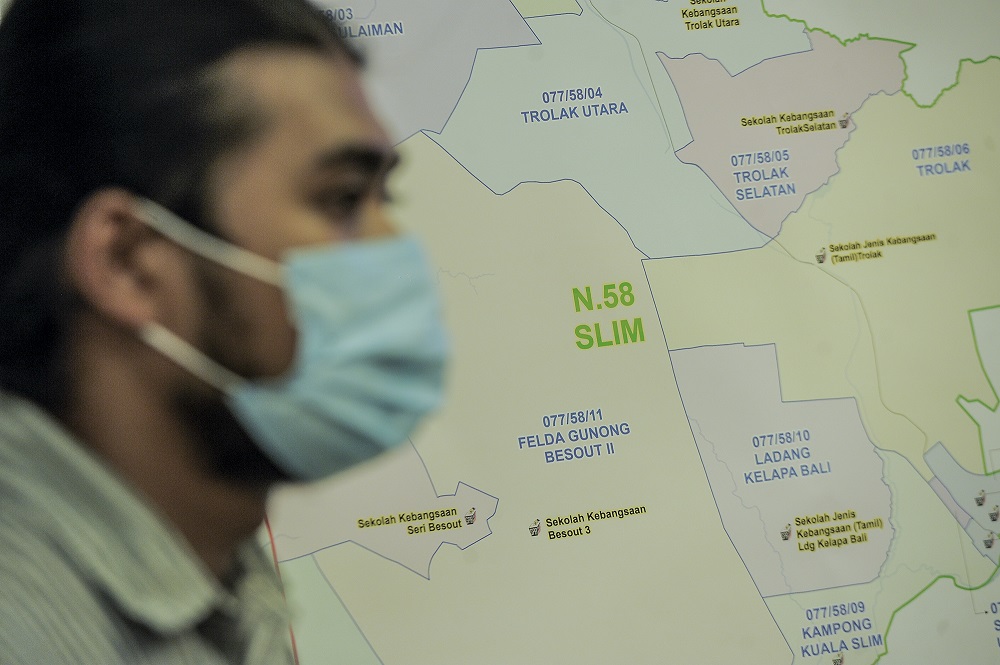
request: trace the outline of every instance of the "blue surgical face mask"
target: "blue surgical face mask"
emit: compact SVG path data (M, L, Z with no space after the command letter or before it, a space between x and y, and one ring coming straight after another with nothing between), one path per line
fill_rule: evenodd
M280 265L201 231L154 202L141 201L142 215L148 224L178 244L207 259L282 288L297 336L296 356L288 375L274 380L250 381L238 376L156 322L139 331L147 343L224 393L229 408L266 455L291 476L303 480L322 478L367 459L406 440L420 419L441 404L447 345L436 286L417 240L405 235L291 251Z

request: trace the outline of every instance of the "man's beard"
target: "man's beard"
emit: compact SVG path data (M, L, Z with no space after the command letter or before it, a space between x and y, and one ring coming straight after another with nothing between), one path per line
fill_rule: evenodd
M173 405L178 416L185 425L207 472L218 478L246 487L265 489L278 482L290 480L290 476L276 465L261 449L225 403L225 397L216 391L188 390L178 390L173 399ZM199 346L206 355L242 375L252 375L253 371L235 353L234 333L245 328L246 324L232 307L224 281L220 278L219 267L199 258L196 263L196 275L206 302L213 315L205 320L201 333Z

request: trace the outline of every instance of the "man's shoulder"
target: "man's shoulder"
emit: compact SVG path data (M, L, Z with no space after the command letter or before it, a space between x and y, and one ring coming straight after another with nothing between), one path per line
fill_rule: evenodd
M14 409L5 395L0 415L5 420L0 430L0 515L0 578L3 582L0 598L0 613L18 612L22 618L14 623L26 626L33 622L42 622L53 615L80 610L92 615L99 604L97 593L87 583L79 561L68 541L87 524L78 515L87 500L75 493L77 478L71 464L51 464L52 444L48 437L29 436L30 429L11 420L22 420L31 413L26 408ZM10 632L9 623L0 619L0 631Z
M31 515L13 510L4 516L4 538L0 539L0 579L4 580L0 599L0 663L30 663L99 662L98 660L80 661L81 656L106 659L114 657L114 623L99 593L89 585L74 564Z

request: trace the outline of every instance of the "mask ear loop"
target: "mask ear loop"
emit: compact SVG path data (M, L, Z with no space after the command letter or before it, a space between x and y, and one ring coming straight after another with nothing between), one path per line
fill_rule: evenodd
M248 276L281 288L285 282L281 265L221 239L195 227L164 207L148 199L139 198L138 203L141 219L152 228L180 246L203 258ZM207 383L224 392L234 385L245 383L245 379L217 362L180 337L157 322L152 322L139 329L139 336L149 345Z
M247 382L245 379L207 356L192 345L158 323L152 322L140 329L139 334L142 340L168 358L172 360L192 374L225 393L231 386Z
M280 264L223 240L192 225L157 203L144 198L139 198L138 203L142 220L155 230L184 248L206 259L258 280L280 287L284 284L283 270Z

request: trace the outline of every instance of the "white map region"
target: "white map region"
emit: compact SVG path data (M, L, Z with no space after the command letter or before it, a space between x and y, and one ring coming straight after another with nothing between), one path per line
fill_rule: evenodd
M994 563L1000 564L1000 539L997 534L1000 530L1000 475L990 475L974 474L962 468L953 458L942 443L938 442L925 454L925 460L940 484L931 484L942 500L948 506L979 552ZM942 485L946 495L942 496Z
M976 342L977 351L984 371L992 388L1000 377L1000 306L970 312L970 319ZM978 400L970 400L960 396L957 402L978 425L983 452L984 469L989 472L1000 470L1000 415L996 400L992 408ZM998 397L994 394L994 401Z
M915 46L901 54L908 75L902 87L917 103L925 106L933 103L944 89L956 84L960 62L965 59L979 61L1000 54L1000 3L989 0L957 0L914 3L910 0L841 0L835 3L824 0L762 0L768 13L785 15L805 22L811 27L831 32L844 42L862 36L898 40Z
M360 0L349 4L324 0L317 5L334 12L341 33L351 45L359 48L365 56L365 80L369 95L394 141L398 142L423 129L441 131L468 81L478 49L513 47L539 42L509 0L437 0L433 2L410 0Z
M784 402L781 397L775 345L749 346L736 344L669 351L683 403L718 507L727 532L763 597L857 584L876 579L886 559L894 532L890 519L890 491L883 478L883 464L862 425L854 399L846 398Z
M492 533L488 521L497 511L498 499L463 483L450 495L438 495L421 460L413 445L405 445L397 452L329 481L281 490L272 500L268 513L279 564L351 541L378 555L395 562L429 579L431 560L446 542L464 550ZM454 516L441 516L431 519L411 519L413 514L455 510ZM472 521L466 518L474 513Z
M627 231L633 244L649 258L725 252L762 246L768 238L747 224L701 170L678 161L648 79L634 75L634 56L617 31L586 7L580 16L562 15L527 20L542 45L513 49L496 49L479 53L472 78L459 104L440 136L432 136L446 151L495 193L504 194L523 182L576 181ZM574 99L581 90L585 100Z

